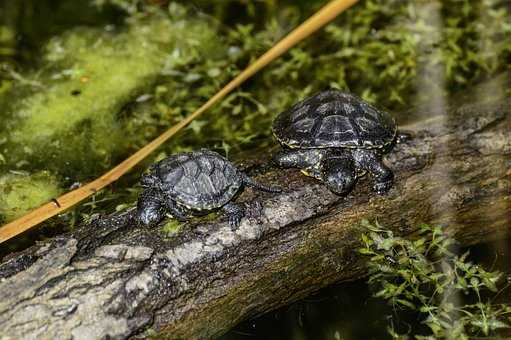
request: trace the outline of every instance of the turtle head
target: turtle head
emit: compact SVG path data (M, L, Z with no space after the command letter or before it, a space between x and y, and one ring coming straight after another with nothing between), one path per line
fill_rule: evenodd
M341 195L345 195L349 193L352 189L356 181L356 174L354 170L353 165L345 159L341 160L337 159L332 159L324 161L326 162L323 165L323 170L321 174L322 179L328 188L335 193Z
M152 174L151 173L147 173L141 176L140 183L143 188L152 188L156 187L158 182L158 178Z
M164 215L164 208L162 198L157 190L145 189L140 196L137 203L137 218L143 225L148 226L155 225L163 219Z

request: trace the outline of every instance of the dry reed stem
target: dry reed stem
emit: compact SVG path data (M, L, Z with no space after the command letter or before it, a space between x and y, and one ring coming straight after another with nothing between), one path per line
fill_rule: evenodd
M220 90L198 109L183 120L169 129L125 160L97 179L77 189L67 193L52 201L5 225L0 228L0 244L18 235L51 217L62 212L115 181L148 155L200 115L253 75L301 41L331 21L345 10L355 4L359 0L334 0L323 7L272 47Z

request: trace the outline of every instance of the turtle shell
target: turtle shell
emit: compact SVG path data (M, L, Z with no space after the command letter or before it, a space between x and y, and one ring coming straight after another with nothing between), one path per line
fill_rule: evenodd
M319 93L300 102L277 116L273 123L273 133L280 142L292 148L325 148L334 147L357 148L382 148L391 143L395 138L397 127L393 117L386 112L376 108L355 95L337 90L328 90Z
M207 210L221 207L231 200L239 190L242 184L242 180L238 170L234 166L231 162L217 153L209 150L202 150L194 152L177 154L167 158L155 164L150 170L150 174L158 179L159 187L165 195L179 204L191 209L200 210Z

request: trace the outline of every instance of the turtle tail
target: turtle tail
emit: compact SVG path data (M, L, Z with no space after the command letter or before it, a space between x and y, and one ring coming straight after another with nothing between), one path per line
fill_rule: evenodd
M255 189L271 193L279 193L283 191L280 187L268 186L264 184L258 182L254 180L247 175L243 173L243 183L247 186L251 187Z

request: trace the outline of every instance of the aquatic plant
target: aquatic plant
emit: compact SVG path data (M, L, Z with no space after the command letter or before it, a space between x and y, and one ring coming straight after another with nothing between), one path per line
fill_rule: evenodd
M488 336L495 335L498 330L511 327L511 310L509 306L493 304L490 298L485 297L485 293L498 291L497 285L503 274L497 271L488 271L469 260L469 252L458 255L456 242L441 226L421 225L418 237L413 240L397 236L377 223L362 222L368 232L362 235L363 248L358 249L360 253L368 257L369 282L376 290L374 296L385 300L397 310L410 310L418 314L423 324L429 328L430 334L414 336L418 339L436 338L459 339L467 339L471 336L480 335ZM389 325L389 333L395 338L403 338L393 327Z
M304 42L279 59L191 126L189 132L167 150L205 145L221 149L226 146L237 151L271 143L270 125L274 116L300 99L317 91L330 87L348 89L381 106L394 110L400 110L419 103L417 94L425 95L417 84L429 81L427 75L419 74L422 69L427 70L431 66L440 65L446 79L446 88L440 91L447 94L508 67L511 59L511 43L504 35L511 33L511 16L502 1L486 0L476 3L466 0L461 2L450 0L433 2L442 19L440 28L436 22L430 22L424 12L429 9L420 2L410 2L373 0L361 2L349 12L354 15L343 15L321 33ZM136 124L134 130L139 131L141 126L165 126L169 120L176 119L192 111L255 58L271 46L310 12L303 12L304 8L317 8L323 2L290 2L280 6L263 1L259 5L249 2L236 4L246 6L247 13L252 13L255 5L259 13L249 18L256 24L239 22L230 28L218 21L211 25L222 33L216 43L218 47L215 53L196 53L190 56L182 53L181 58L189 58L193 61L174 65L166 69L165 74L173 76L162 78L155 90L152 105L146 105L136 113L152 124ZM233 20L226 12L231 2L207 2L222 21ZM261 15L267 19L259 23Z

